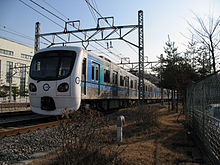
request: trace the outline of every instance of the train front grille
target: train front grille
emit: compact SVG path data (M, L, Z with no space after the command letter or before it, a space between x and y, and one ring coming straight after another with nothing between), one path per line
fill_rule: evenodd
M41 109L51 111L51 110L55 110L56 109L54 101L52 97L42 97L41 100Z

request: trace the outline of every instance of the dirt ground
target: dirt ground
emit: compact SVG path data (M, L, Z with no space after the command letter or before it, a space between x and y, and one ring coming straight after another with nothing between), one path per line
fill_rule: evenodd
M184 114L177 113L172 111L168 112L167 106L163 106L156 104L158 105L154 105L153 109L158 112L156 117L157 117L156 125L152 125L152 129L146 129L147 127L130 119L132 116L137 119L137 115L136 117L127 110L121 111L118 115L124 115L126 119L126 123L123 128L123 141L120 146L120 152L119 157L122 161L121 162L122 164L141 165L149 164L156 165L166 164L167 165L171 164L188 165L205 164L203 160L202 155L198 149L197 149L189 135L187 135L187 131L184 127L185 118ZM48 160L55 158L53 156L49 158L44 158L37 162L35 161L30 164L47 164ZM111 125L113 126L109 127L110 131L116 130L116 125ZM113 144L112 147L117 147L117 145Z
M133 136L129 138L126 138L123 145L127 145L125 151L121 155L128 164L152 164L156 165L165 164L203 164L202 156L200 152L196 147L193 142L190 136L187 135L187 131L184 127L185 115L173 112L168 112L167 106L161 106L159 110L158 116L159 126L150 132L150 133L145 131L137 136Z

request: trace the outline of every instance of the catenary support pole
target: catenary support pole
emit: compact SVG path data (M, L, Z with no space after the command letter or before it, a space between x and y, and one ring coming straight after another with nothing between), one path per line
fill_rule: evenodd
M38 22L36 22L35 29L35 52L40 49L40 23Z
M139 40L138 45L139 43L139 101L140 103L143 102L144 98L144 38L143 21L143 11L141 10L139 11L138 12L138 36Z

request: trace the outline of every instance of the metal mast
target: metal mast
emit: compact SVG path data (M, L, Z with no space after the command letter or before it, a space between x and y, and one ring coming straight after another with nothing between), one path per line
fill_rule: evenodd
M138 26L139 24L138 29L139 43L139 100L142 101L144 100L144 38L143 21L143 11L141 10L139 11L138 12Z
M35 50L34 48L35 52L40 49L40 24L38 21L35 26Z

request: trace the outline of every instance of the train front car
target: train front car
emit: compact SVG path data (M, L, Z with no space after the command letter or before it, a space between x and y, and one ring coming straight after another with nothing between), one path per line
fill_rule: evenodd
M71 110L76 110L79 108L81 101L81 90L80 83L82 63L83 49L76 47L65 47L55 47L42 49L36 52L31 63L29 77L29 87L30 105L33 112L46 115L60 115Z

